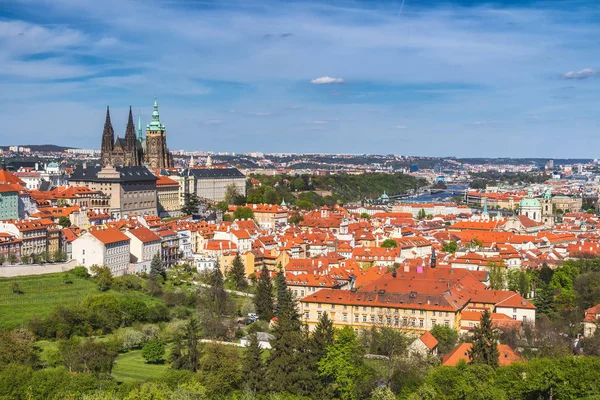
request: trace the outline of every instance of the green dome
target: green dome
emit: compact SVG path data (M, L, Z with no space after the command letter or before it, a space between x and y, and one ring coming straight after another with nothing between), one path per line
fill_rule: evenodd
M521 200L519 204L520 206L520 208L531 208L536 207L541 208L541 204L537 199L531 198L525 198Z

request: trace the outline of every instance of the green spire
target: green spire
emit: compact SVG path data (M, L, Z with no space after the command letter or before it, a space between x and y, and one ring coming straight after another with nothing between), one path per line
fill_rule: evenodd
M158 107L157 101L155 96L155 98L154 107L150 124L147 127L148 130L153 131L163 131L165 130L165 126L160 123Z
M141 118L141 114L142 113L138 114L138 140L141 142L143 139L143 132Z

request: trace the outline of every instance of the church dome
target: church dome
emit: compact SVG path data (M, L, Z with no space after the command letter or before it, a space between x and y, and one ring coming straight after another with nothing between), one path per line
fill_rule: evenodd
M537 207L541 208L541 204L538 199L532 198L525 198L521 200L519 204L520 208L533 208Z

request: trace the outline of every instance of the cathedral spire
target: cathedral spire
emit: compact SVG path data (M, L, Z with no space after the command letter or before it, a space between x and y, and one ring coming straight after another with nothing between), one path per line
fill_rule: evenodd
M107 106L106 116L102 138L101 147L101 154L102 164L105 166L111 164L111 154L113 150L114 146L114 132L111 121L109 107Z
M141 111L138 115L138 137L137 137L140 142L144 141L143 140L143 131L141 119Z
M132 109L130 105L128 122L125 135L125 150L130 152L135 150L136 146L136 140L135 127L133 122Z

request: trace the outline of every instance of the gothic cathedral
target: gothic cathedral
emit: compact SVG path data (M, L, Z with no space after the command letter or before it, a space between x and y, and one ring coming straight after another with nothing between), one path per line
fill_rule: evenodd
M141 118L138 119L138 135L136 136L131 107L129 111L129 116L124 139L118 137L115 141L113 128L110 118L110 114L108 106L102 139L101 152L102 166L140 166L145 165L152 169L173 167L173 159L171 154L168 149L166 141L166 127L160 122L157 101L155 99L151 122L146 126L146 138L144 139L142 133Z

